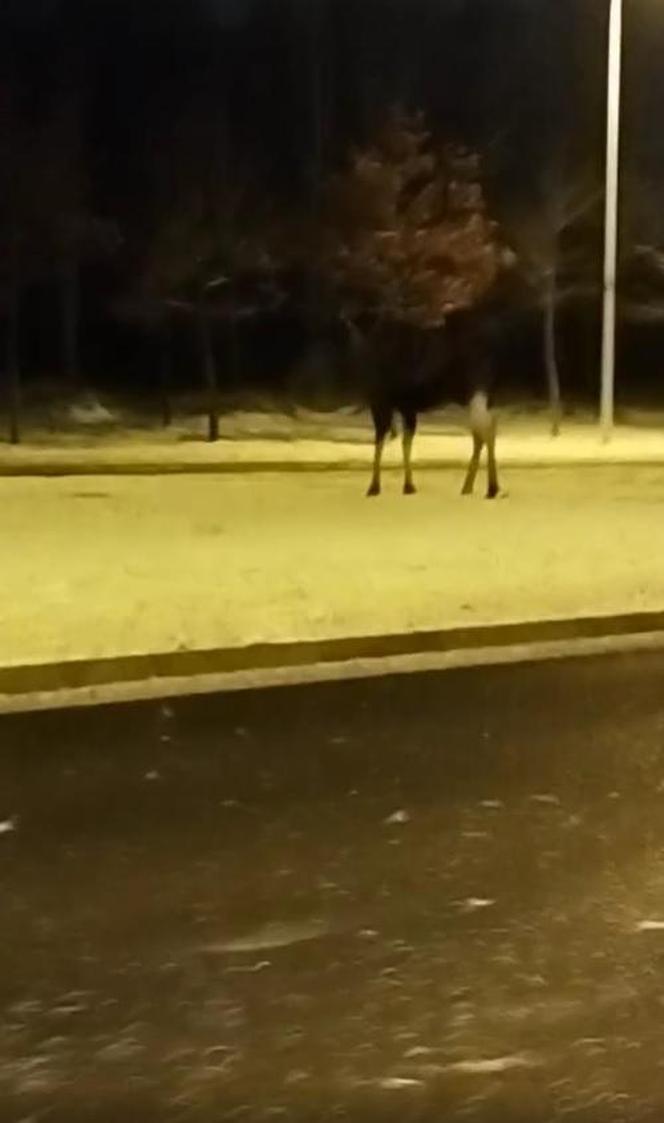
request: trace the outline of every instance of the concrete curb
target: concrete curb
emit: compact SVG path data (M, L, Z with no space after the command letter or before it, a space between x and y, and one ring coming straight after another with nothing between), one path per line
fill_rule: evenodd
M592 617L459 628L437 631L284 643L273 643L195 651L180 651L106 658L0 667L0 713L62 705L58 698L70 698L69 704L91 704L110 699L154 697L227 689L345 677L360 677L366 673L399 673L400 669L424 670L484 663L563 657L567 655L664 648L664 611L606 617Z

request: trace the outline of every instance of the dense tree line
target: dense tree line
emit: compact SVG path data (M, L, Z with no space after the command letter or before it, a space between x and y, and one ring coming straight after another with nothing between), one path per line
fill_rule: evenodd
M79 339L90 292L111 321L136 323L152 341L164 422L169 422L173 327L189 332L207 398L210 440L218 435L218 339L235 381L242 380L241 326L285 308L314 334L326 323L351 320L377 331L387 321L407 320L423 331L480 298L493 279L500 246L511 245L519 261L522 303L541 309L542 363L550 397L554 432L560 426L561 392L555 312L568 301L597 293L601 227L602 40L606 14L600 0L485 3L481 0L194 0L153 5L127 0L103 0L94 9L78 0L8 1L0 19L0 299L3 382L10 440L18 440L27 294L36 286L50 293L57 313L50 352L63 386L81 388L89 375ZM625 212L626 275L632 267L631 246L639 246L638 261L657 272L660 237L656 197L659 167L651 152L646 176L637 142L627 154L629 193Z

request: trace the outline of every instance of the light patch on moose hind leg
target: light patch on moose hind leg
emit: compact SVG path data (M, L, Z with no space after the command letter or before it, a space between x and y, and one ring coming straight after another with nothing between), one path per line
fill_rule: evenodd
M482 443L488 443L491 438L495 437L496 425L495 417L489 406L487 394L483 391L478 391L472 395L469 404L469 412L470 428L473 435L481 439Z
M495 449L497 424L495 416L489 405L487 394L483 391L476 391L472 396L469 403L469 412L470 426L474 443L474 453L464 488L464 494L469 494L472 489L479 464L479 454L484 444L487 449L488 486L487 491L487 498L492 499L500 495Z

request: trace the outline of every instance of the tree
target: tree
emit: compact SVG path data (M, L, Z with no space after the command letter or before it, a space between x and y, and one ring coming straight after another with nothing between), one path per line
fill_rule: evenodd
M180 308L191 317L207 397L208 441L218 441L220 401L218 367L214 344L214 324L223 323L230 336L230 352L238 362L237 326L241 320L273 305L279 298L275 249L277 228L254 194L245 188L225 189L222 184L212 199L195 192L179 203L177 211L165 217L153 234L146 254L137 294L142 317L163 333L168 330L169 310Z
M219 438L219 403L218 374L210 324L209 292L215 281L210 269L213 254L214 236L213 224L200 198L193 197L175 214L166 218L153 234L138 287L138 300L143 319L163 336L167 330L171 309L183 308L191 318L207 397L208 440L215 441ZM162 365L159 378L165 383L166 373ZM167 390L163 385L162 397Z
M49 116L42 123L34 140L39 161L38 192L35 197L34 215L35 237L39 238L45 270L53 276L59 294L61 337L61 367L71 389L81 385L80 354L80 279L82 265L88 260L111 254L119 246L120 236L116 224L95 215L89 201L90 192L79 105L75 94L63 95Z
M557 310L563 301L588 289L591 282L588 276L594 261L582 229L598 217L598 206L602 198L601 189L594 185L589 174L566 175L559 165L550 165L543 176L535 205L526 212L522 212L512 221L513 239L522 271L542 312L542 354L549 402L552 436L559 435L562 417L562 398L557 346Z
M62 365L71 386L80 384L79 353L79 275L81 263L88 257L113 250L119 238L115 225L96 218L88 208L85 166L75 105L68 100L46 117L28 117L19 110L19 89L5 82L0 90L0 296L5 312L5 364L7 379L10 441L17 443L20 438L21 367L19 338L22 297L25 287L37 279L54 278L60 297L60 313Z
M6 314L5 367L7 385L9 443L18 444L20 440L21 386L20 350L19 345L21 288L19 257L20 252L18 238L10 234L5 242L5 255L6 271L4 289L4 301Z
M496 226L489 218L479 177L479 160L473 153L455 146L436 149L420 115L394 109L373 145L352 154L347 167L327 184L316 264L327 280L329 294L343 317L356 324L362 321L373 333L389 322L424 330L440 327L451 313L472 307L494 284L502 261Z
M9 441L13 444L19 443L21 432L21 379L20 326L22 294L25 283L34 267L33 195L32 190L34 167L34 136L18 112L16 90L7 83L0 86L0 303L4 309L5 327L5 345L4 362L6 385Z
M157 280L146 267L144 272L138 275L132 287L113 303L112 312L118 319L138 324L146 330L152 344L154 357L162 425L166 428L171 425L173 418L171 394L173 375L172 337L173 333L172 315L165 294L159 292Z
M621 292L620 309L622 316L636 322L655 323L664 321L664 214L662 208L662 176L655 171L647 172L630 168L624 178L621 202L620 260Z

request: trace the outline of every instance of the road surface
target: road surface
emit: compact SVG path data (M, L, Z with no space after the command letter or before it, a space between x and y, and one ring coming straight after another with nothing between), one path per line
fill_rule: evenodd
M3 913L0 946L0 1119L50 1123L257 1120L320 1120L515 1123L653 1121L664 1118L664 657L651 654L380 679L0 719L0 887Z

